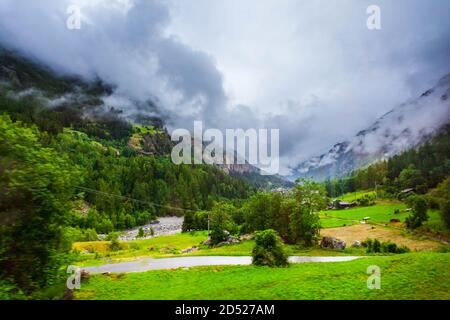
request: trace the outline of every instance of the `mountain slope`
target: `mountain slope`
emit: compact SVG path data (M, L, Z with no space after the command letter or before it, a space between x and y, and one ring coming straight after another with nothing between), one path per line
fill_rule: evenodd
M109 105L107 101L114 100L114 88L100 81L87 81L78 78L64 77L55 74L45 67L13 52L0 47L0 99L18 101L22 99L29 99L27 110L19 110L8 102L3 103L0 112L8 112L14 120L37 124L41 130L56 133L62 132L64 127L69 127L83 132L94 138L105 140L123 141L131 151L146 156L169 156L174 144L171 140L163 119L158 116L157 107L150 101L146 103L130 101L126 101L123 108L118 107L114 108ZM261 189L270 189L282 186L291 186L290 182L278 176L264 176L259 174L259 169L247 164L241 165L218 165L222 170L233 177L242 178L254 186ZM138 114L127 114L126 103L136 103L145 112Z
M439 81L435 86L418 97L398 106L377 120L374 124L351 139L334 145L327 153L310 159L300 164L295 170L293 178L306 177L318 180L343 176L358 168L365 166L375 161L389 158L409 148L416 146L429 137L434 135L443 125L450 122L450 73Z

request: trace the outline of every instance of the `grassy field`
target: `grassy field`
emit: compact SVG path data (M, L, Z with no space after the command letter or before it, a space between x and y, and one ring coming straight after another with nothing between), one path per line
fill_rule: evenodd
M394 256L369 257L349 262L329 263L309 263L292 265L288 268L271 269L264 267L245 266L207 267L134 273L91 276L87 282L82 284L81 291L76 293L76 299L99 299L103 300L116 299L122 300L133 299L195 299L329 299L450 299L450 254L440 253L412 253ZM368 290L366 283L368 277L367 268L373 264L381 268L381 290Z
M391 219L399 219L402 223L411 213L406 211L406 206L404 203L396 201L379 201L376 205L365 207L359 207L341 210L333 210L323 211L320 213L321 223L323 228L332 228L351 225L355 224L359 224L362 219L366 217L370 217L369 222L384 224L388 224ZM436 230L442 227L441 219L437 210L428 210L429 221L425 223ZM401 211L396 214L393 213L397 210Z
M400 219L403 223L404 219L411 213L403 211L406 209L406 205L400 202L392 201L394 202L380 202L376 205L365 207L360 207L341 210L334 210L324 211L320 213L322 227L327 228L331 228L350 225L357 224L366 217L370 217L370 222L381 223L388 223L392 219ZM394 214L395 210L400 210L401 212L397 214Z
M374 191L367 191L362 190L351 193L348 193L336 198L342 201L351 202L355 201L361 198L365 195L373 196L374 197L376 196L376 192Z

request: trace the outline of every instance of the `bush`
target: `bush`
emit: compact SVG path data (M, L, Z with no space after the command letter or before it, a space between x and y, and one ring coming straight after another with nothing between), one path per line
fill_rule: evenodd
M430 192L429 198L433 199L433 209L436 205L439 208L442 220L446 227L450 230L450 177L449 177L438 185L437 188Z
M440 205L440 209L442 218L446 226L446 227L450 229L450 200L443 200Z
M120 233L116 232L112 232L108 235L107 240L111 241L109 246L111 251L119 251L121 248L119 240L118 240Z
M270 230L260 231L255 233L255 240L256 244L253 250L252 257L253 257L252 262L254 265L275 267L288 265L288 258L283 249L283 245L275 230L269 229Z
M362 246L366 248L366 252L369 253L389 253L400 254L409 252L411 250L405 246L400 247L396 245L396 244L389 241L385 242L380 242L379 240L375 239L367 239L366 241L362 242Z
M366 194L361 197L362 198L357 199L358 206L366 207L367 206L371 206L375 204L375 197L372 195Z
M95 229L85 229L83 235L83 241L97 241L98 239L98 235Z

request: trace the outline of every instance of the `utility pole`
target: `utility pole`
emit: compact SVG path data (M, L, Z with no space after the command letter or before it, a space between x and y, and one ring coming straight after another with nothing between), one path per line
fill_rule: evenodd
M208 212L208 235L210 232L210 212Z
M375 183L375 189L376 199L378 199L377 187L378 187L376 180Z

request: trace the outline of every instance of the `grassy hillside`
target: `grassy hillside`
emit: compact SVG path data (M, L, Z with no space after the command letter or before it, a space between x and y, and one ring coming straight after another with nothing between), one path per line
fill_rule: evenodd
M399 219L402 223L410 214L410 212L406 211L407 207L404 203L397 201L379 201L377 205L372 206L352 208L344 210L334 210L322 211L320 215L321 219L322 228L330 228L353 225L354 224L359 224L365 217L370 217L369 222L380 224L389 224L391 219ZM440 228L442 223L438 210L428 210L429 221L424 224L436 228ZM397 209L399 213L395 213Z
M366 195L371 197L375 197L376 196L376 192L372 191L360 190L354 192L350 192L336 198L342 201L351 202L356 201Z

